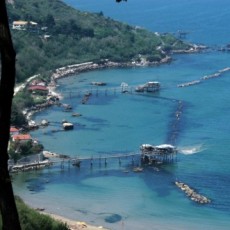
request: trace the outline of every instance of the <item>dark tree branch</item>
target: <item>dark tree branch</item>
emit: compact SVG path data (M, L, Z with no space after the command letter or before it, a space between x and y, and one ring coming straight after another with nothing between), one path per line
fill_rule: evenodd
M5 0L0 0L0 7L1 11L0 16L0 43L1 65L0 95L0 209L2 218L3 228L1 229L8 230L21 230L17 211L15 203L13 191L9 173L8 168L8 154L7 150L8 146L10 125L11 112L11 108L14 90L15 78L15 52L13 46L10 32L9 27L7 14Z

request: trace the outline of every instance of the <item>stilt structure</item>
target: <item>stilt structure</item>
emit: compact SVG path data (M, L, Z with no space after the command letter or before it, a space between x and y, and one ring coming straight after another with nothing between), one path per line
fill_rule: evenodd
M140 146L141 154L141 163L144 164L150 164L148 165L163 163L168 162L173 160L175 155L176 155L177 151L176 147L172 145L168 144L164 144L156 146L148 144L143 144Z

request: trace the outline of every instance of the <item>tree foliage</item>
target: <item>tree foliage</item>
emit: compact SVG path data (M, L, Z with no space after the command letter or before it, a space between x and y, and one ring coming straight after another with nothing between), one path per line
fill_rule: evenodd
M21 226L22 230L66 230L70 229L65 225L67 224L60 223L54 220L50 217L46 215L42 214L39 213L31 208L28 207L19 197L15 197L16 201L17 209L18 209ZM0 219L0 227L2 230L2 224Z
M62 1L56 0L51 1L43 0L18 0L8 6L11 24L15 20L30 20L38 23L39 30L36 32L27 30L25 31L12 30L13 39L17 55L16 71L17 69L16 81L21 82L30 76L67 65L91 61L99 62L103 59L108 59L119 62L126 62L138 60L140 54L150 60L152 56L159 56L161 60L166 55L164 52L160 53L156 48L167 46L166 52L177 48L177 44L182 47L184 43L176 43L177 39L169 35L156 35L155 33L147 31L141 28L132 26L115 21L108 17L104 17L102 13L91 13L81 12L66 5Z

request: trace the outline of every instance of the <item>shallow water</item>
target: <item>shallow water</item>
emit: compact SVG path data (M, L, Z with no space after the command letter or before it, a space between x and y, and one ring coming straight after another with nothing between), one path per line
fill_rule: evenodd
M228 54L212 50L201 54L175 55L172 63L156 67L126 68L110 69L84 73L77 76L60 80L58 89L64 96L63 102L73 105L73 111L81 113L82 117L72 117L70 113L63 112L60 107L54 107L35 115L34 120L39 121L45 119L52 121L51 126L30 133L33 137L39 139L46 149L54 152L83 157L102 156L121 153L138 152L140 145L144 143L157 144L173 141L180 151L174 163L155 168L147 168L141 173L135 173L131 171L132 163L130 159L122 159L121 164L116 160L108 160L106 167L103 161L94 160L92 169L89 162L83 163L81 169L70 167L66 164L63 170L59 164L54 167L40 171L19 174L14 176L14 190L29 203L36 207L45 207L47 211L53 212L64 216L89 222L93 224L106 226L115 229L228 229L230 224L229 217L230 206L229 195L230 190L229 147L229 138L230 126L228 121L230 113L229 104L230 100L229 95L230 71L223 73L220 77L210 79L189 87L177 88L178 84L200 79L204 76L212 74L230 66ZM221 45L227 43L230 31L223 22L229 17L226 13L229 7L224 0L217 4L215 0L208 3L214 7L204 8L208 1L182 1L178 0L173 2L166 1L144 1L143 5L133 0L127 5L122 5L131 7L127 14L106 8L105 0L99 5L105 14L118 17L122 20L142 23L151 29L160 28L156 20L150 20L149 12L160 20L162 31L174 31L181 28L192 31L186 39L204 43ZM160 81L162 88L158 94L121 94L118 89L122 81L134 86L153 80ZM174 184L174 180L181 180L212 200L211 204L205 205L199 205L189 200ZM104 90L99 91L98 97L94 94L86 105L81 104L83 91L90 90L92 81L106 81L107 96ZM51 132L59 128L63 118L74 123L74 130L66 132ZM74 1L76 5L97 11L93 1ZM145 10L145 14L137 14L137 18L131 18L130 15L146 4L150 5ZM175 116L179 103L183 104L179 121ZM158 17L163 12L174 17ZM139 164L138 159L134 158L134 164ZM119 10L123 9L119 4Z

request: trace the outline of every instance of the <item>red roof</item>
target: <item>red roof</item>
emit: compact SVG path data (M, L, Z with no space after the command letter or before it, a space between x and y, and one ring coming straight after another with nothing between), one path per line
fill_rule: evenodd
M48 91L47 87L46 86L36 85L34 86L30 86L28 89L28 90L33 91L35 90Z
M10 127L10 132L19 132L19 130L18 129L14 127Z
M31 134L21 134L17 135L14 135L13 138L15 140L31 140L32 139L30 135Z

